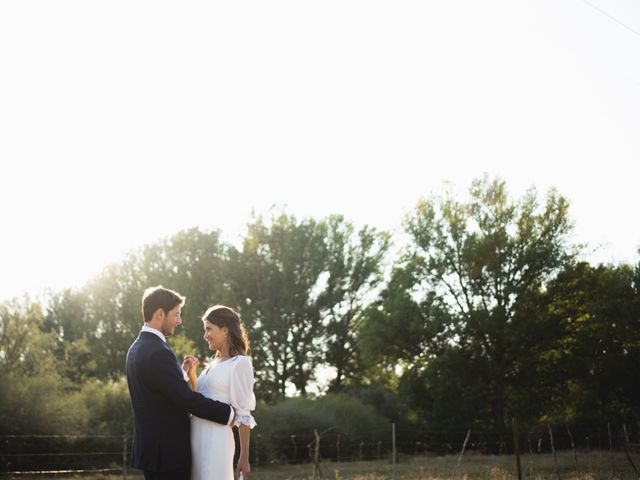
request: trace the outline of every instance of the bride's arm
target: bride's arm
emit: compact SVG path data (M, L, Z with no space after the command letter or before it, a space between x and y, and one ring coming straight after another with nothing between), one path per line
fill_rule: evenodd
M236 478L239 478L241 472L244 479L248 479L251 470L249 462L249 452L250 434L251 428L244 424L239 424L238 429L240 444L240 454L236 469Z
M197 368L193 367L188 372L189 383L192 390L193 391L197 391L197 380L196 369Z
M241 447L238 462L236 469L236 479L242 474L243 479L247 479L251 470L249 462L249 450L250 430L257 425L251 413L256 407L255 396L253 392L253 368L249 357L239 356L234 360L235 366L231 378L231 393L230 397L232 406L236 409L236 418L235 423L238 427L239 438Z

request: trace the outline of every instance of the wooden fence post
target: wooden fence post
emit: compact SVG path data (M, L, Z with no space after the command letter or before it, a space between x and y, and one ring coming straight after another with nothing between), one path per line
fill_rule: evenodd
M122 462L122 476L123 480L127 480L127 435L126 430L123 436L123 441Z
M316 478L316 471L319 479L323 479L324 477L320 463L320 436L317 431L317 429L314 429L315 442L314 457L314 463L313 478Z
M611 431L610 422L608 422L607 425L608 434L609 440L609 444L610 454L612 473L612 477L615 477L615 466L613 450L613 444Z
M553 434L550 423L549 425L548 423L548 430L550 438L550 442L554 460L558 480L561 480L558 462L554 444Z
M468 429L465 439L463 443L462 449L459 455L458 460L456 467L458 467L460 464L462 460L466 447L468 441L470 436L471 430L472 429Z
M629 450L629 440L628 433L626 427L627 426L623 424L624 439L623 444L625 454L632 467L635 472L637 477L640 478L640 472L633 461L630 455Z
M516 458L518 480L522 480L522 473L520 456L519 433L517 421L515 417L512 420L512 425L514 441L514 450Z
M396 422L392 423L392 480L396 480L396 425L395 423Z
M572 448L572 449L577 473L579 477L580 471L580 469L578 461L577 453L574 441L573 436L568 426L569 425L565 423L565 427L570 439L570 441Z
M295 464L297 455L297 451L296 436L295 434L290 435L290 436L293 446L292 463Z

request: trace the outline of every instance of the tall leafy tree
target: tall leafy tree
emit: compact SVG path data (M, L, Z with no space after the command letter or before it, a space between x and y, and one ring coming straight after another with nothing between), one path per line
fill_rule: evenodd
M121 375L126 352L142 325L141 298L145 288L160 284L178 291L188 298L183 313L183 325L176 334L185 338L176 340L181 347L194 346L202 355L207 353L202 337L202 325L199 318L209 305L223 303L229 298L226 276L226 246L220 242L218 231L204 232L194 228L177 233L173 236L145 246L128 254L121 262L110 265L98 276L86 285L82 291L73 296L68 293L61 294L52 305L48 317L48 325L59 332L63 332L66 339L77 330L90 329L87 341L95 357L97 376L101 378L116 378Z
M289 383L301 394L306 396L308 386L314 376L316 366L321 360L321 321L318 302L320 291L319 280L325 268L327 251L325 243L326 228L324 224L313 219L298 220L293 216L282 213L267 220L259 216L250 224L241 250L232 250L230 254L230 276L234 279L232 289L237 296L243 318L249 329L257 375L263 398L284 398Z
M554 190L550 191L543 204L539 203L535 190L530 190L517 202L508 198L505 182L485 177L472 182L469 201L460 201L449 195L421 200L404 222L411 241L398 267L400 277L409 282L407 293L388 292L389 302L401 301L402 311L415 311L417 316L411 320L386 310L387 329L406 328L405 321L420 332L420 321L432 324L426 331L432 331L440 341L432 352L417 353L419 362L427 356L422 368L444 368L448 364L429 360L429 353L441 357L447 350L455 365L462 363L481 388L474 389L483 394L487 417L497 435L505 429L511 390L523 375L522 353L530 342L535 342L535 329L530 318L519 314L528 303L533 293L538 291L575 255L575 249L567 243L572 226L568 214L568 202ZM443 372L442 381L453 381ZM478 409L477 415L482 415L483 409Z
M41 304L28 296L20 299L16 298L0 303L0 370L7 372L19 372L24 375L33 376L49 369L56 370L55 358L50 349L55 340L55 334L42 332L44 314Z
M55 341L51 343L51 348L59 362L59 373L77 384L83 383L87 378L96 374L97 365L94 353L90 347L91 341L95 339L96 325L88 314L88 298L82 290L65 289L52 295L47 303L47 308L42 328L46 332L52 332Z
M177 331L177 336L186 336L196 347L196 351L203 355L209 355L206 344L202 339L203 329L201 317L207 308L215 304L229 304L233 307L234 299L229 291L230 282L228 268L228 246L222 242L218 230L206 232L196 228L181 231L169 238L147 248L139 260L140 268L145 279L145 287L160 284L176 290L187 298L185 305L182 311L183 324ZM161 269L151 267L157 262L151 259L162 257ZM136 292L135 301L139 309L141 292ZM138 313L138 326L142 318Z
M390 245L390 238L388 234L379 232L369 226L365 226L358 230L341 216L335 215L326 219L327 227L326 244L327 248L326 282L319 302L323 310L323 323L326 328L326 364L334 368L336 373L330 387L334 391L342 390L344 380L353 380L359 378L362 364L358 356L358 337L365 309L376 298L377 290L383 279L384 261Z
M546 378L550 385L554 407L549 414L574 422L597 422L601 424L611 419L622 420L625 415L640 416L640 374L637 367L640 362L640 305L634 277L634 269L628 265L611 266L607 265L592 266L584 261L567 267L548 287L545 297L547 305L547 314L561 332L543 353L544 360L541 378Z

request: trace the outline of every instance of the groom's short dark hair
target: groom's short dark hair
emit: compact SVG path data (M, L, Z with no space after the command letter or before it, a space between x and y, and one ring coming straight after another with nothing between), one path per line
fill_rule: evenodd
M162 308L165 313L167 313L179 305L184 305L185 297L174 291L163 287L160 285L155 287L151 287L145 290L142 300L142 310L144 321L147 322L151 320L155 311Z

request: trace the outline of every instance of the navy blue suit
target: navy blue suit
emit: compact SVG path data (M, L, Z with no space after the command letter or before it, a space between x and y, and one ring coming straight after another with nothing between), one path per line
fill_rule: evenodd
M132 465L147 472L162 472L182 470L189 471L191 463L190 428L189 412L199 417L227 425L232 408L227 404L209 399L191 390L185 381L179 364L171 348L156 335L148 332L141 332L128 351L126 361L126 372L128 385L134 416L134 437L132 449Z

